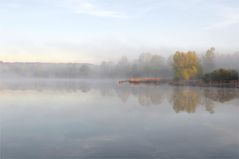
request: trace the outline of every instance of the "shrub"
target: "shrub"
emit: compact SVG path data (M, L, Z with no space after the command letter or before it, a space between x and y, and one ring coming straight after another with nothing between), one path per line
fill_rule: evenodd
M216 70L210 73L205 74L205 76L204 74L202 78L205 82L214 81L227 81L238 80L239 76L238 72L236 70L226 69L219 69L217 70Z

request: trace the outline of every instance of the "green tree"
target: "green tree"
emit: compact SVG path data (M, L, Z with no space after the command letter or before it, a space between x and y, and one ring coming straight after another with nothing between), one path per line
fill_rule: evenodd
M228 81L238 80L239 78L239 74L236 70L228 69L221 69L223 68L216 70L212 71L214 72L208 73L202 76L202 78L205 82L216 81L226 81L230 82Z

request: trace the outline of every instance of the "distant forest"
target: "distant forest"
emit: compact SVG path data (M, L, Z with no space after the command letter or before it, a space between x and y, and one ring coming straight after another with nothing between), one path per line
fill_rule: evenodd
M141 77L158 77L167 78L190 79L195 78L199 75L208 73L220 68L236 70L238 73L239 69L239 65L238 61L239 57L239 52L231 54L218 54L214 48L210 48L203 54L198 54L194 51L182 52L178 51L174 53L167 58L162 57L158 54L144 53L141 54L133 60L128 60L127 56L123 56L116 62L108 61L104 61L99 65L84 63L38 63L36 62L32 63L12 62L14 63L6 62L0 62L0 70L1 78L12 78L16 77L29 78L118 78Z

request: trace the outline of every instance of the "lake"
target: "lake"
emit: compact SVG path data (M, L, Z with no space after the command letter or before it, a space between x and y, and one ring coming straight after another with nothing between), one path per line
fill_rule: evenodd
M112 158L123 159L140 158L199 159L219 158L222 159L239 159L239 89L225 88L176 87L165 85L141 85L119 84L115 81L103 80L90 81L78 80L22 80L14 81L2 80L0 83L0 159L58 159L95 158L99 159Z

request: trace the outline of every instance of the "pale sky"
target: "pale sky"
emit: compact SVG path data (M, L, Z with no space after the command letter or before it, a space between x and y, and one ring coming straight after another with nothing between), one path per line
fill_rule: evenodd
M173 53L177 50L194 50L201 52L212 46L219 52L232 53L239 51L239 0L0 0L0 61L23 61L30 62L34 61L43 62L84 62L97 63L103 60L115 60L121 56L125 55L132 59L137 57L141 52L150 52L159 54L166 56Z

